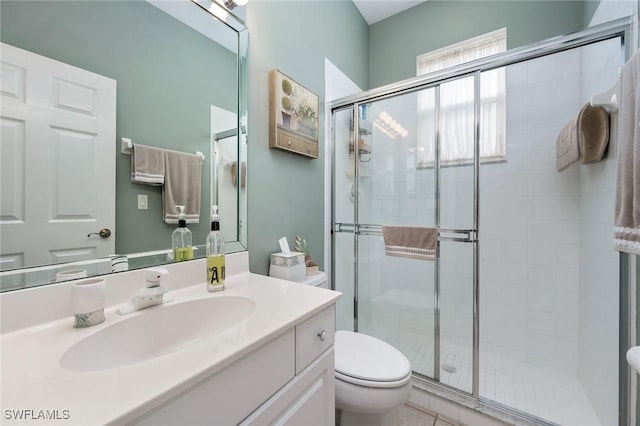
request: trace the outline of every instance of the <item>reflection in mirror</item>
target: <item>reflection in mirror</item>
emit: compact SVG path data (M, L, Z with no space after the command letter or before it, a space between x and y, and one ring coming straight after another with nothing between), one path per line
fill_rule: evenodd
M204 153L201 175L188 183L189 190L200 192L200 208L188 226L192 233L195 257L203 257L211 204L219 205L227 253L245 249L246 189L228 182L239 181L246 158L246 27L230 13L224 23L206 11L206 5L184 0L141 1L1 1L0 6L0 37L2 53L1 139L0 290L4 291L51 283L68 278L64 271L77 270L91 276L171 262L171 234L177 225L163 221L163 185L131 183L131 155L121 155L120 139L129 138L135 146L145 145L171 152ZM237 137L217 143L216 134L233 129Z

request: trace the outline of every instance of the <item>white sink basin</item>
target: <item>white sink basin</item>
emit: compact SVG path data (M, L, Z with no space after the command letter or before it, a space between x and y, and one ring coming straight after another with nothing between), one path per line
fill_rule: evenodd
M251 299L233 296L223 296L196 300L175 304L161 305L143 310L138 315L104 328L74 344L61 357L60 363L63 368L73 371L97 371L142 362L183 348L200 340L214 336L237 324L253 312L255 304Z

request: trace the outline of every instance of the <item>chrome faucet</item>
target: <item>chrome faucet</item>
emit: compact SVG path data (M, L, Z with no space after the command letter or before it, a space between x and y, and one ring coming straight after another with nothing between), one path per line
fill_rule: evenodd
M164 268L154 267L156 268L149 268L145 270L144 285L132 298L128 303L119 307L116 311L116 314L123 315L163 303L163 296L169 290L161 284L161 279L163 275L167 275L168 271Z

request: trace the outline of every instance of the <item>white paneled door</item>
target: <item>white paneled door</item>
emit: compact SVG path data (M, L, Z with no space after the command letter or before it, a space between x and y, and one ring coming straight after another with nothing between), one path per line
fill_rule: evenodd
M74 261L104 256L115 253L115 157L116 81L112 79L2 43L1 48L1 120L0 181L1 191L0 220L1 269ZM112 235L107 238L89 234L98 232L102 229L109 229Z

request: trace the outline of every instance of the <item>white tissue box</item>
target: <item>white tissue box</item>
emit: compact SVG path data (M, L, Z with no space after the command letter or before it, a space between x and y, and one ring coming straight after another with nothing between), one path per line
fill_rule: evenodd
M306 277L306 270L304 253L297 252L281 253L274 253L270 255L270 264L269 275L273 277L294 281L303 281Z

